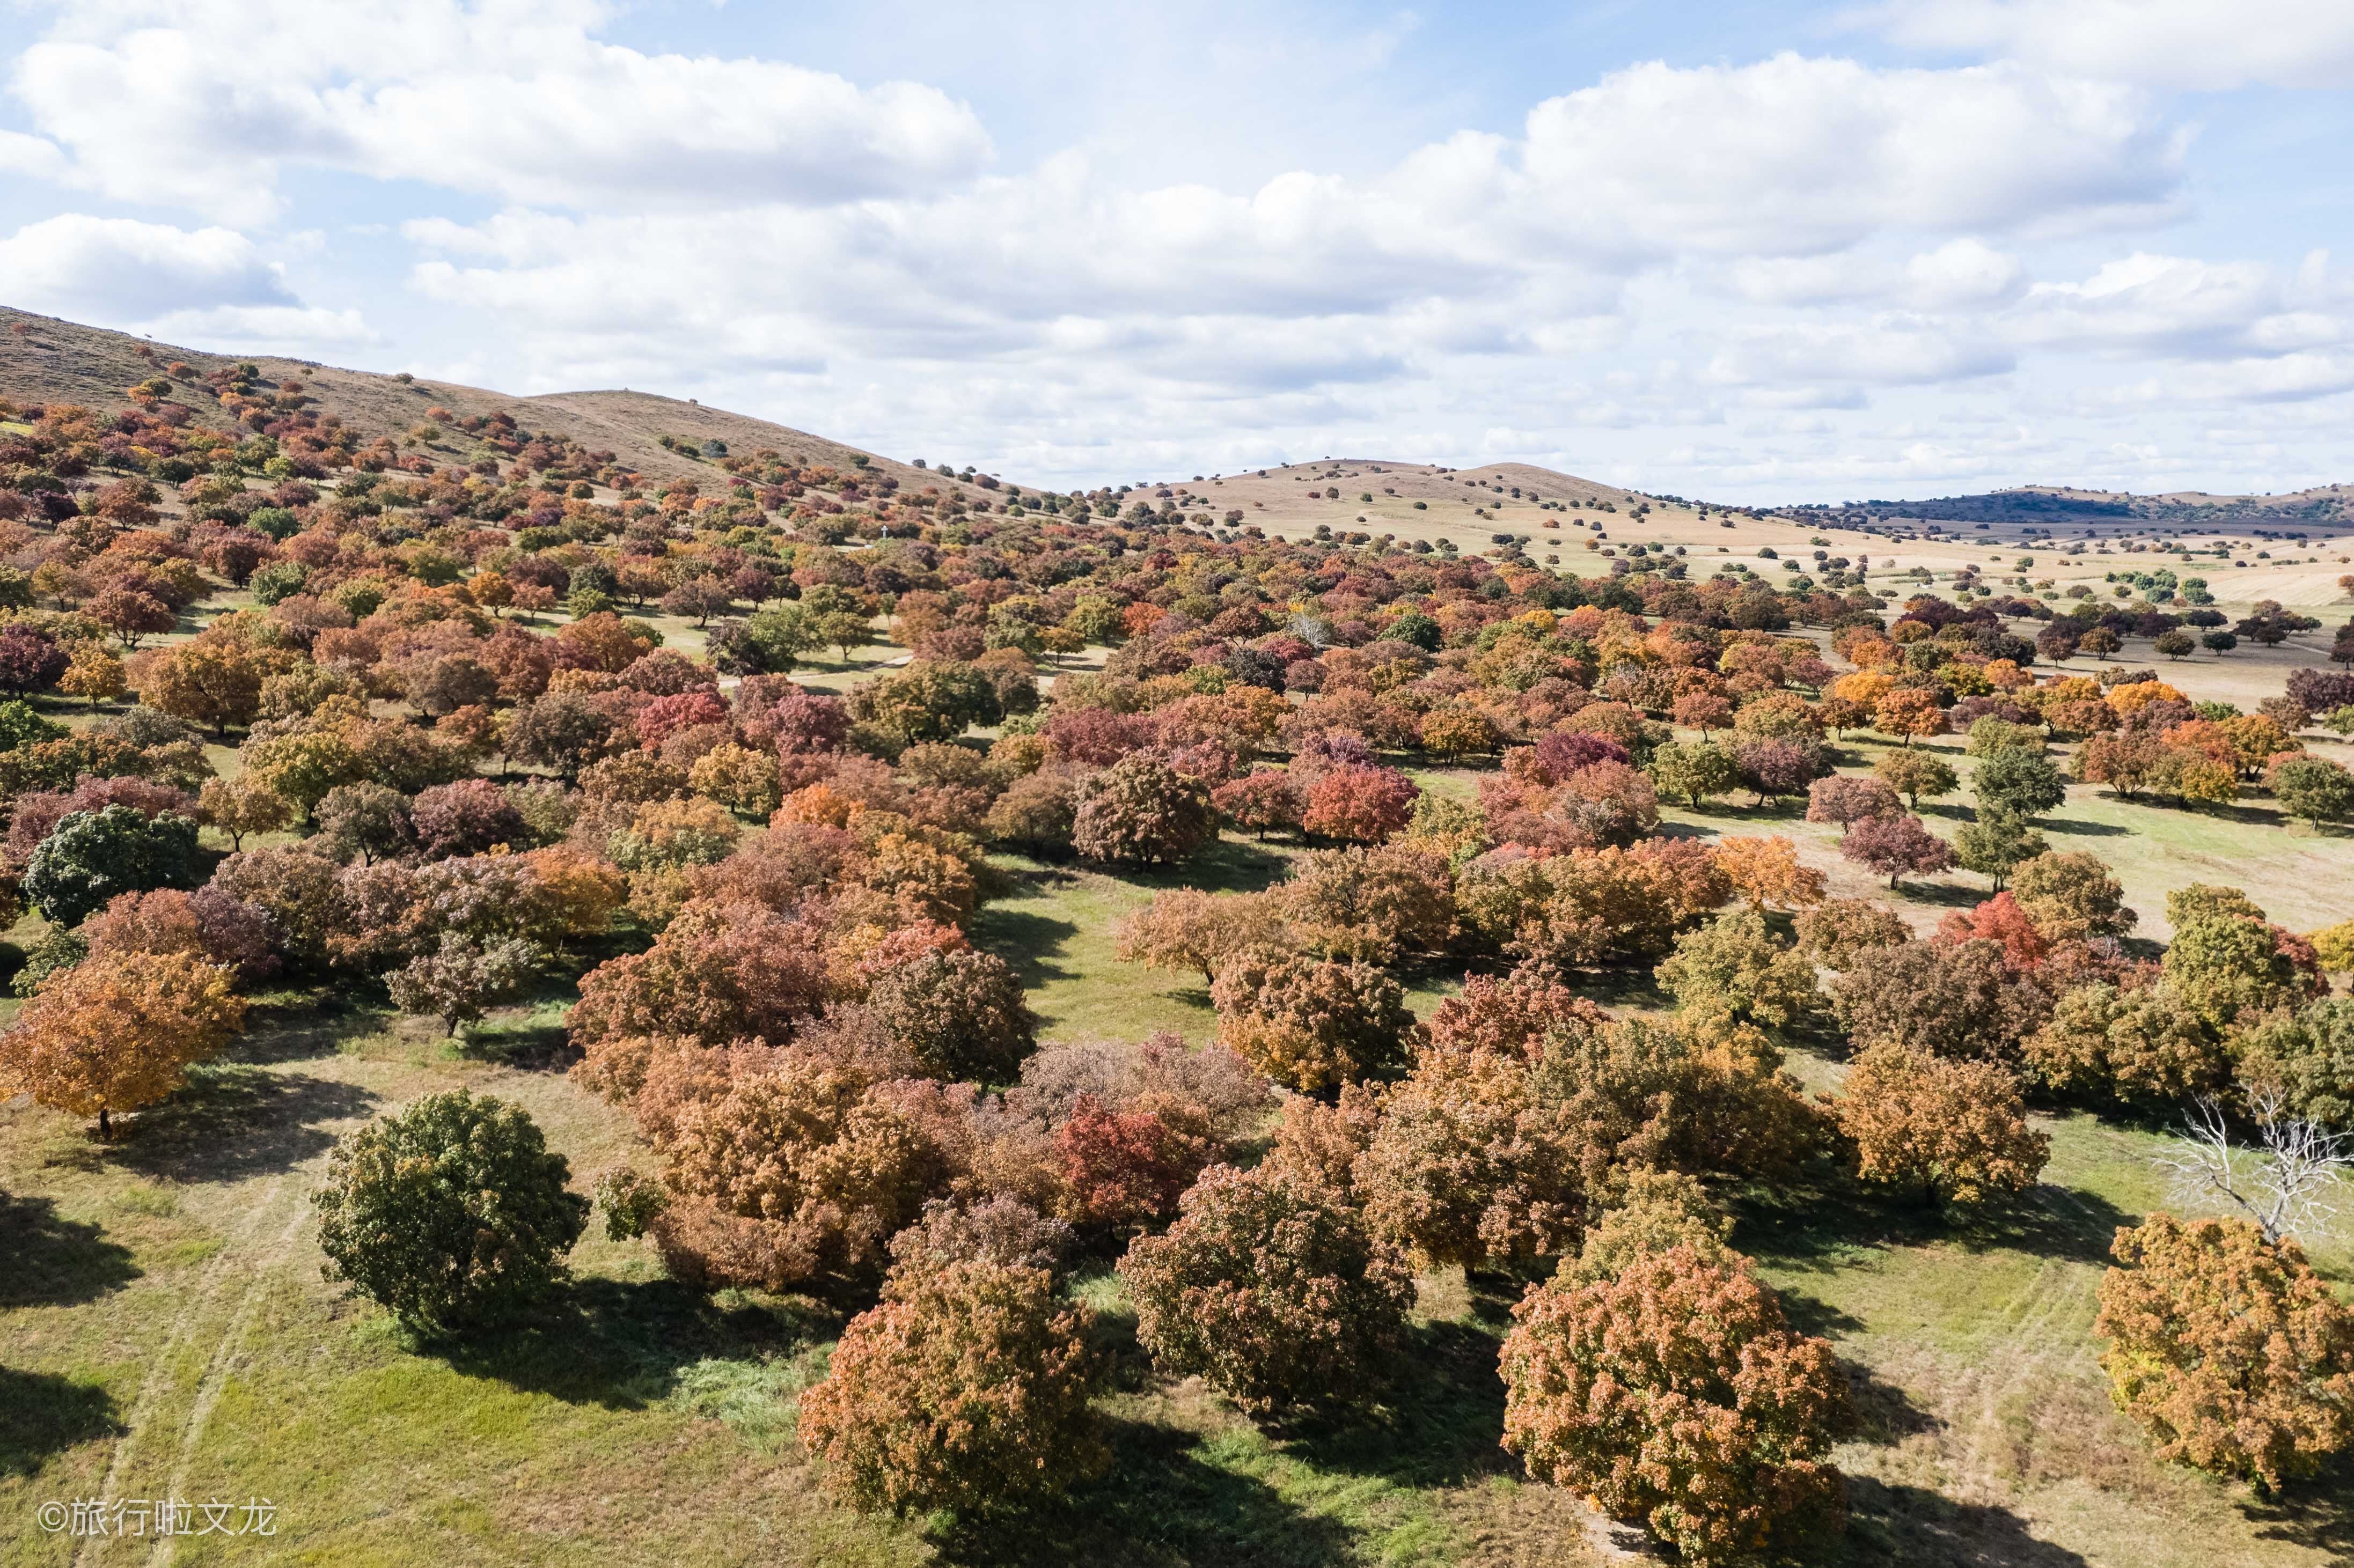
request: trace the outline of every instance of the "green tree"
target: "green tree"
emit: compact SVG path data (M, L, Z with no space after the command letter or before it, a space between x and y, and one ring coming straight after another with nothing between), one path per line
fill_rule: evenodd
M2030 819L2056 808L2065 800L2065 781L2057 765L2039 752L2018 747L2005 747L1978 760L1973 777L1973 788L1981 808Z
M1917 811L1922 798L1938 799L1954 791L1959 780L1953 768L1941 758L1915 749L1883 752L1873 767L1875 776L1905 797L1909 807Z
M590 1203L567 1189L569 1168L563 1156L548 1150L539 1128L521 1108L461 1089L427 1095L346 1136L332 1153L325 1182L313 1192L328 1279L347 1281L411 1326L430 1330L461 1330L514 1317L551 1291L566 1276L562 1260L584 1230Z
M74 925L120 894L167 887L192 888L200 881L197 855L198 826L193 820L167 810L152 818L130 806L110 805L100 810L70 812L33 851L22 880L26 896L54 924Z
M1733 789L1739 781L1738 770L1732 754L1706 741L1694 744L1671 742L1654 748L1648 768L1657 788L1665 794L1684 796L1694 810L1700 810L1705 798Z
M2047 853L2048 844L2041 833L2033 830L2025 815L1988 804L1981 804L1976 819L1957 831L1954 842L1956 857L1963 867L1988 876L1998 891L2018 865Z

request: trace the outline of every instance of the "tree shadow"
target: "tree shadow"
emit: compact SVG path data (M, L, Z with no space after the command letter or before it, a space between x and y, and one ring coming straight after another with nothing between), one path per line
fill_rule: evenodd
M1352 1530L1337 1520L1303 1512L1260 1479L1207 1461L1197 1453L1197 1436L1158 1425L1125 1420L1109 1424L1112 1463L1105 1477L1053 1506L959 1521L938 1540L939 1562L960 1568L1097 1568L1109 1563L1124 1568L1332 1568L1359 1562Z
M2113 836L2131 836L2133 830L2118 824L2062 818L2048 818L2038 823L2038 827L2046 832L2073 836L2108 837Z
M841 1330L842 1314L807 1298L756 1298L730 1291L713 1297L668 1278L631 1282L592 1277L575 1279L531 1319L465 1337L416 1337L417 1352L441 1360L459 1372L579 1404L625 1412L649 1408L673 1392L683 1370L706 1360L760 1361L788 1356Z
M1457 1487L1479 1477L1517 1472L1517 1465L1498 1444L1504 1419L1506 1392L1498 1371L1498 1338L1475 1327L1458 1322L1437 1322L1416 1328L1383 1403L1363 1412L1290 1428L1289 1447L1320 1468L1384 1478L1416 1489Z
M1784 1315L1793 1330L1803 1335L1824 1338L1861 1331L1864 1326L1862 1321L1846 1311L1806 1292L1789 1287L1776 1291Z
M1211 893L1261 891L1285 879L1290 868L1289 858L1254 841L1223 835L1182 864L1149 867L1125 874L1121 879L1151 890L1191 888Z
M2258 1539L2282 1541L2326 1553L2334 1562L2354 1561L2354 1457L2342 1453L2327 1461L2317 1474L2288 1484L2286 1494L2276 1499L2243 1503L2249 1518L2257 1524Z
M111 1163L148 1177L184 1181L223 1182L288 1170L327 1150L338 1136L324 1125L364 1117L377 1105L377 1096L358 1086L238 1062L220 1061L192 1067L183 1090L139 1116L128 1139L100 1146Z
M1893 1445L1909 1436L1939 1430L1945 1424L1933 1414L1917 1405L1906 1391L1882 1379L1873 1369L1860 1362L1841 1359L1840 1367L1847 1379L1851 1403L1857 1415L1857 1439L1878 1445Z
M0 1367L0 1477L30 1478L53 1457L83 1442L124 1433L113 1396L101 1387L51 1374Z
M1896 891L1897 895L1912 903L1955 908L1972 908L1990 895L1982 889L1948 882L1905 881Z
M1959 1503L1926 1488L1886 1484L1872 1478L1849 1476L1847 1483L1850 1523L1844 1536L1807 1555L1805 1562L1827 1565L1904 1563L1905 1568L2089 1568L2089 1560L2068 1549L2033 1537L2023 1520L2003 1508Z
M53 1201L45 1197L11 1197L0 1193L0 1257L7 1261L0 1274L0 1308L80 1304L122 1288L143 1274L128 1248L106 1239L99 1224L65 1219L57 1213Z
M1055 960L1080 929L1075 921L1061 916L1001 906L984 906L973 918L969 930L976 946L1000 958L1016 969L1025 990L1035 990L1050 982L1071 978L1074 971Z
M2005 1248L2062 1261L2105 1264L2116 1227L2137 1221L2095 1192L2045 1183L2012 1202L1994 1203L1976 1212L1950 1210L1922 1202L1913 1193L1872 1186L1828 1171L1813 1181L1744 1190L1733 1201L1735 1246L1778 1267L1831 1274L1845 1266L1858 1250L1948 1243L1975 1253Z

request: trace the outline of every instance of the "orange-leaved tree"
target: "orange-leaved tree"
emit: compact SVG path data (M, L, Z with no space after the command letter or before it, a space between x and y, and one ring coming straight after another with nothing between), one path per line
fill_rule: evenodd
M217 1051L243 1023L244 1002L233 993L230 971L185 953L101 952L50 977L26 1006L16 1027L0 1036L0 1086L29 1094L38 1103L80 1115L96 1115L101 1138L111 1136L111 1112L140 1108L162 1099L180 1086L186 1066Z

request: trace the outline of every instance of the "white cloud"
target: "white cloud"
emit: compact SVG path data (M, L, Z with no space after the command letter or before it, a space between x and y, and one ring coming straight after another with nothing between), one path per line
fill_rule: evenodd
M1656 251L1724 250L1787 255L1841 249L1885 228L1977 232L2150 221L2176 207L2182 146L2132 90L2001 66L1946 71L1875 69L1852 61L1784 55L1748 67L1681 69L1654 62L1612 75L1594 88L1547 101L1530 114L1524 163L1530 176L1582 238Z
M2343 89L2354 69L2354 8L2341 0L2242 0L2228 5L2214 0L1893 0L1858 16L1908 47L2001 57L2062 72L2173 88L2217 90L2255 85Z
M319 167L443 186L528 204L683 207L752 200L816 204L928 189L970 179L988 157L989 142L973 113L936 89L900 81L863 88L838 76L772 61L646 54L591 38L600 12L588 5L374 1L321 5L302 0L162 0L76 9L18 58L10 86L41 132L74 155L65 177L110 196L249 221L275 211L281 177L289 168Z
M2272 269L2257 262L2210 262L2194 259L2138 252L2105 264L2083 281L2038 284L2026 297L2012 326L2022 342L2115 354L2158 354L2193 359L2230 358L2253 355L2285 355L2347 340L2350 323L2327 311L2292 309L2291 290Z
M291 305L295 302L281 277L245 236L227 228L208 228L192 231L129 219L66 214L27 225L0 242L0 277L8 280L10 303L101 321L149 320L169 310Z
M1997 250L1976 238L1965 237L1911 259L1905 269L1910 291L1918 302L1932 308L1989 304L2014 297L2027 286L2026 271L2018 258Z

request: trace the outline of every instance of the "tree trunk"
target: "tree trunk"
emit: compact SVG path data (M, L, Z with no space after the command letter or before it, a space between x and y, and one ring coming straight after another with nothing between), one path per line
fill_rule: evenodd
M111 1125L107 1107L101 1106L99 1112L99 1129L101 1141L111 1140Z

